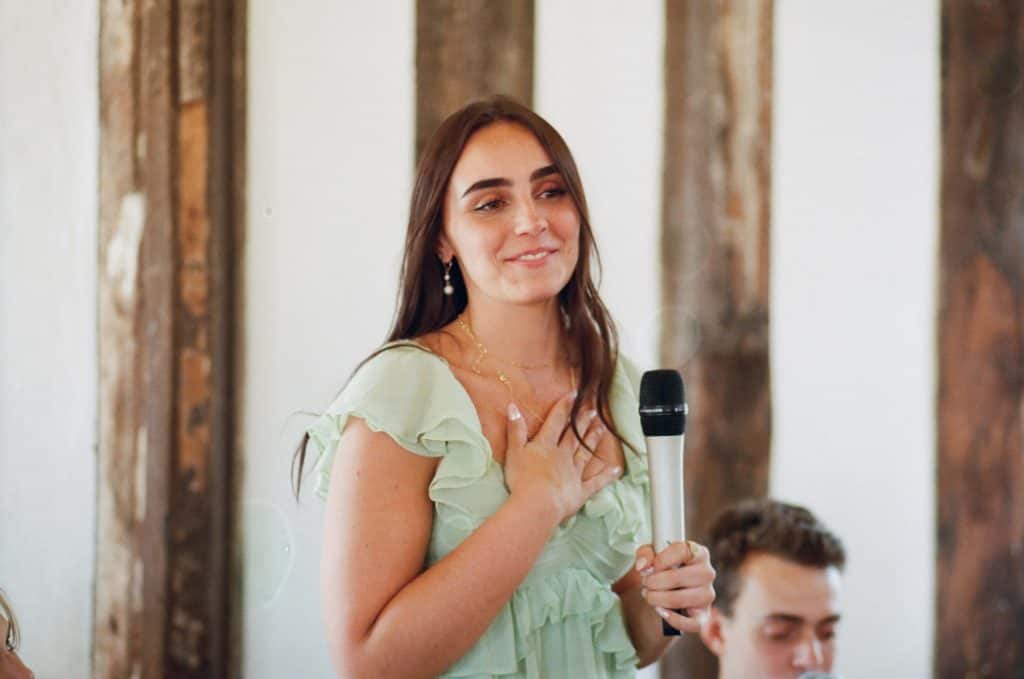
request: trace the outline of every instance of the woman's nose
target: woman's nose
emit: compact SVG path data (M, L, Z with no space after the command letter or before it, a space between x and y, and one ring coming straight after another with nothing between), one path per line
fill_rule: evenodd
M542 232L548 228L547 220L531 201L526 201L518 212L515 230L516 235L524 235Z

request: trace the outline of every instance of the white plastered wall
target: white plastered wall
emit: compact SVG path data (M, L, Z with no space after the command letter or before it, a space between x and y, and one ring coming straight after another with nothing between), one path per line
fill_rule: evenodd
M856 3L783 0L776 2L771 325L774 429L771 487L774 496L808 505L845 540L849 559L845 580L845 615L840 634L840 666L848 677L925 677L930 675L934 597L935 299L938 219L939 3L929 1Z
M30 2L0 2L0 587L8 592L23 631L22 657L39 677L85 677L90 660L94 568L97 362L96 341L98 14L96 4L42 0Z

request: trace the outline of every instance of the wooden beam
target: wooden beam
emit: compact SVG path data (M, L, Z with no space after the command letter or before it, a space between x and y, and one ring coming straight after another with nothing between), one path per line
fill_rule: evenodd
M228 578L230 517L231 375L230 353L235 271L232 267L238 199L236 125L242 83L236 79L238 53L235 43L241 5L210 0L106 1L101 3L100 72L99 412L97 565L93 669L94 677L189 677L226 676L229 638Z
M218 558L226 558L227 562L214 565L220 569L226 600L226 618L221 627L224 638L212 642L219 649L226 642L225 677L240 679L243 665L243 555L241 503L243 483L244 452L236 442L244 384L245 346L240 330L245 327L244 290L244 253L247 191L247 60L248 0L215 0L212 13L212 86L210 92L211 119L216 130L211 142L211 194L219 197L211 203L216 235L211 241L210 260L216 263L212 271L213 297L218 300L222 313L210 315L214 380L218 387L217 409L211 412L212 439L224 446L223 453L217 455L214 486L220 494L213 504L224 509L225 548L218 551Z
M668 0L666 7L665 86L665 123L662 230L662 365L680 369L686 381L690 408L685 476L688 536L706 541L709 520L727 503L767 494L770 444L769 299L769 248L773 3L769 0L738 0L734 2L687 2ZM718 675L715 660L696 637L688 636L662 660L662 676L712 679Z
M416 85L416 158L430 135L448 115L474 99L493 94L508 94L530 107L533 94L534 4L532 0L417 0Z
M942 1L942 159L939 314L938 327L939 364L937 412L937 511L935 677L1024 677L1024 361L1024 6L1016 0L980 2Z

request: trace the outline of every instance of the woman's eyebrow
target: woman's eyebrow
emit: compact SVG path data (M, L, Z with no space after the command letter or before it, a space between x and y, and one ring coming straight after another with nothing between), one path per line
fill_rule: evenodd
M462 198L475 191L500 186L512 186L512 181L506 178L491 178L481 180L474 183L462 194ZM529 179L531 182L543 177L553 174L558 174L560 170L554 165L548 165L536 170L531 174Z
M462 194L462 198L464 198L472 192L488 188L500 186L511 186L512 182L508 179L504 178L492 178L478 181L473 184Z
M543 177L553 174L559 174L559 169L553 165L549 165L538 169L533 172L530 177L531 182Z

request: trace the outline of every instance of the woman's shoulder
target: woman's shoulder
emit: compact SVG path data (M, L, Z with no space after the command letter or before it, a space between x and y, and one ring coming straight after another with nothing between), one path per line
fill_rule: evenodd
M385 343L360 362L340 391L326 409L325 414L334 415L355 412L378 415L383 422L399 416L408 419L418 413L424 413L441 404L458 407L461 403L459 389L445 361L427 347L414 340L404 339Z
M402 339L387 342L376 349L358 365L346 389L378 385L382 382L392 382L407 383L411 380L420 380L434 378L442 378L447 370L444 359L425 344L415 339Z

